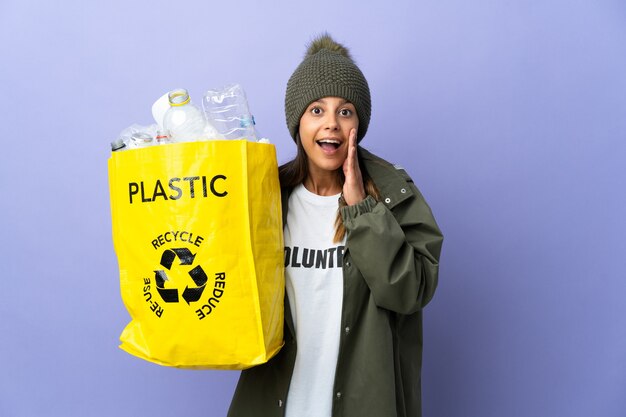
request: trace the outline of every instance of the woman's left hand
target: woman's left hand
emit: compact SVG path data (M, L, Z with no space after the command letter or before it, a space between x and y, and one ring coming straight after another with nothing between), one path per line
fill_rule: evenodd
M357 142L356 138L357 134L357 129L352 129L349 136L348 153L347 157L343 164L343 169L345 180L343 187L343 197L348 205L353 205L365 199L366 195L363 184L362 176L358 161L357 152Z

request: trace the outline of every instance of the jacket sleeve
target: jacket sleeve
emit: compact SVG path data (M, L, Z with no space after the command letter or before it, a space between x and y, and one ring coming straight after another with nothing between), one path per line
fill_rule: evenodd
M443 237L424 198L412 182L406 182L413 195L391 208L369 196L358 204L340 208L347 234L346 247L353 263L364 277L376 304L380 307L402 314L410 314L424 307L432 298L438 282L438 267Z

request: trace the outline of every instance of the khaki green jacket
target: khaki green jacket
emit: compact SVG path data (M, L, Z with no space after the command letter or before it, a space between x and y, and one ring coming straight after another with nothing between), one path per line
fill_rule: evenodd
M380 190L381 201L377 202L370 196L356 205L341 208L341 212L347 232L343 261L344 289L339 353L333 392L333 417L419 417L421 411L422 308L432 299L438 281L438 263L443 237L426 202L405 171L394 166L359 147L359 159ZM285 297L285 345L278 354L267 363L242 372L228 415L230 417L275 417L284 416L288 391L297 352L294 328L287 297ZM283 218L286 219L288 195L287 191L283 195Z

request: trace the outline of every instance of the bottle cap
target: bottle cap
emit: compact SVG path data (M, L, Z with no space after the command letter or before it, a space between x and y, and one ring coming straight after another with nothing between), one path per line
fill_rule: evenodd
M111 149L112 151L116 151L126 147L126 145L121 137L111 142Z
M155 138L157 142L161 143L166 141L171 138L170 132L168 129L165 129L161 130L157 130L157 132Z
M170 131L167 129L158 129L156 135L156 139L160 139L170 137Z
M152 142L153 138L150 134L143 132L136 132L131 135L131 139L134 143L139 144L144 144Z
M168 92L168 99L171 106L181 106L186 104L190 102L190 98L187 89L176 89Z

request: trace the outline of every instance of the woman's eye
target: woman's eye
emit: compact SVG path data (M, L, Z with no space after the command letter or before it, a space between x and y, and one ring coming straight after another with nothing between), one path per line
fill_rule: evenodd
M311 113L316 114L314 115L318 115L322 113L321 109L319 107L315 107L311 109Z
M352 111L349 109L344 109L340 110L340 115L344 116L348 116L352 115Z

